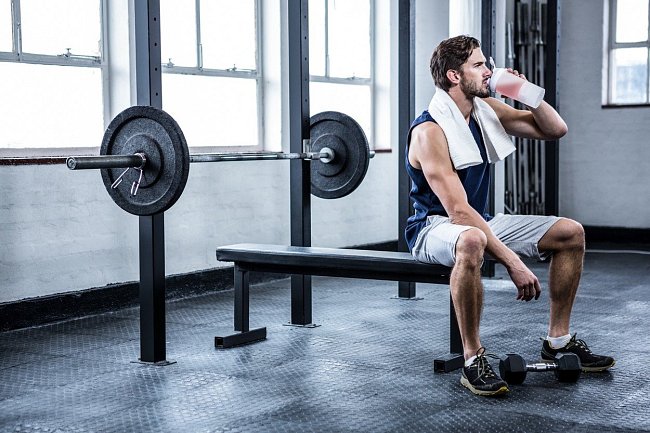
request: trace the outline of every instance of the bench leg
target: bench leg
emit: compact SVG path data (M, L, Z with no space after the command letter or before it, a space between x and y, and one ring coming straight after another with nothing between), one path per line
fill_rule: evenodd
M412 282L408 282L400 281L398 284L398 298L406 298L408 299L416 297L416 283Z
M450 320L450 353L463 354L464 350L463 349L462 341L458 323L452 298L450 293L450 314L449 312Z
M449 372L463 367L464 363L463 346L453 302L450 293L450 310L449 314L450 320L450 353L434 360L434 372Z
M416 297L416 283L410 282L398 281L398 296L392 297L391 299L414 301L425 299L421 297Z
M235 331L245 332L249 331L249 272L241 269L239 266L235 265L234 270L234 327Z
M291 325L311 327L312 319L312 283L310 275L291 275Z
M266 339L266 328L249 329L249 272L240 268L236 263L234 269L234 290L235 294L234 307L234 329L237 333L221 337L219 336L215 337L215 348L227 348L250 343L257 341Z

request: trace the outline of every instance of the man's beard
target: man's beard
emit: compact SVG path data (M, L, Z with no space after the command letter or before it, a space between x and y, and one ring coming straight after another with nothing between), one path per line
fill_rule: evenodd
M475 82L464 79L466 78L461 74L460 87L464 94L469 97L474 97L485 98L490 96L490 92L488 88L482 88L482 81L480 86L475 83Z

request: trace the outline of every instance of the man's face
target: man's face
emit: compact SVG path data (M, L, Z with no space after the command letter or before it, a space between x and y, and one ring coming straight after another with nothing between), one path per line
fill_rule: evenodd
M484 98L490 96L490 90L488 85L489 79L492 73L486 65L486 60L480 48L475 48L467 61L461 66L460 75L461 77L459 85L464 94L470 97L477 97Z

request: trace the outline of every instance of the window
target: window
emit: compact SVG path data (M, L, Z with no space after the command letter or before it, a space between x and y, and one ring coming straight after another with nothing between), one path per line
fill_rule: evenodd
M650 47L649 30L649 6L650 0L609 0L609 17L608 52L608 75L607 90L603 98L605 104L618 105L650 104L650 89L649 85L650 77L650 66L649 53Z
M99 139L89 144L88 137L101 137L104 129L104 93L103 78L106 68L103 57L103 0L2 0L0 7L0 93L0 150L5 153L10 149L84 147L99 147ZM22 150L11 152L26 153Z
M315 114L322 111L331 110L339 111L349 115L361 125L371 144L372 119L374 72L372 51L373 45L373 0L310 0L308 6L309 11L310 67L311 80L310 89L310 113Z
M161 38L163 81L163 106L179 123L191 147L233 147L239 150L253 150L261 148L261 123L262 78L259 68L259 10L262 3L258 0L161 0Z

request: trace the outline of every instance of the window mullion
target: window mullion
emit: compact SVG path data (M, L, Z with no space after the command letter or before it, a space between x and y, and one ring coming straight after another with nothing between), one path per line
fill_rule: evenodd
M641 41L639 42L624 42L620 43L614 42L613 41L611 45L612 49L627 48L638 48L647 47L648 45L648 41Z
M610 48L614 48L616 41L616 35L617 27L616 29L617 17L617 0L610 0L610 6L611 4L610 13L610 32L609 36Z
M19 61L22 55L22 43L21 20L21 15L20 0L12 0L12 21L13 31L12 29L13 37L12 43L13 45L13 50Z
M646 99L645 103L650 103L650 48L647 49L646 68L646 74L647 72L646 79L646 87L647 85L646 94Z
M34 64L36 64L66 66L89 67L101 67L101 57L91 57L83 58L67 57L59 55L24 53L20 57L20 62Z
M337 84L354 85L360 85L371 86L372 82L372 78L362 78L356 77L352 78L348 77L337 77L314 75L310 75L310 81L314 82L327 83Z
M216 69L192 67L176 66L169 66L166 64L162 64L163 72L171 74L188 75L196 75L218 77L234 78L257 79L257 71L253 70L247 70L243 69L233 70Z
M99 44L100 58L100 67L102 78L102 94L103 116L103 121L104 127L108 126L108 119L112 119L112 113L111 109L114 104L111 98L111 86L109 66L109 59L107 57L109 52L108 47L109 42L108 27L109 20L108 15L107 0L100 0L100 31L101 39Z
M613 64L612 60L614 53L614 48L616 29L616 16L617 0L610 0L609 18L608 52L607 59L608 64L607 66L608 76L607 83L608 81L607 90L607 102L609 103L613 102Z
M263 22L262 18L263 12L263 5L261 0L255 0L254 6L255 20L255 67L257 106L257 131L258 141L257 146L263 150L267 148L265 144L264 117L264 105L265 101L264 94L263 69L263 41L262 37L263 27Z
M330 76L330 66L329 43L329 0L324 0L324 17L325 21L324 26L324 41L325 45L324 49L325 59L325 76L328 77Z
M196 27L196 31L197 67L202 70L203 67L203 54L202 49L201 26L200 0L195 0L195 11Z
M369 20L370 56L370 106L371 110L370 123L370 142L373 143L370 147L374 148L374 137L376 137L376 129L375 131L376 124L375 120L377 115L376 99L375 58L375 0L369 0L369 5L370 15Z
M650 0L648 0L648 38L646 41L646 45L648 48L648 53L646 59L646 84L648 87L646 90L646 103L650 103Z

